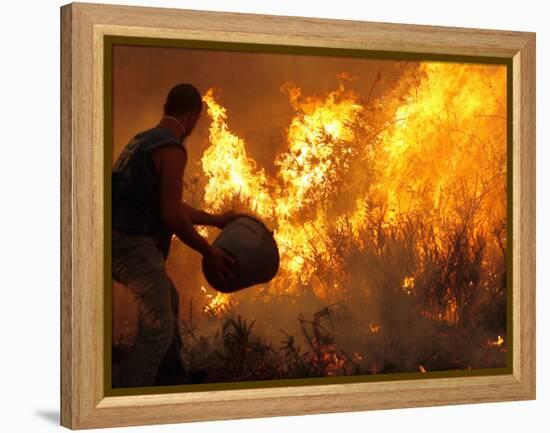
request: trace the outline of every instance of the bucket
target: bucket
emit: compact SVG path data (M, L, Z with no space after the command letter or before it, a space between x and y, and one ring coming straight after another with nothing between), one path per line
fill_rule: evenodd
M226 293L234 292L255 285L270 281L277 273L279 266L279 251L272 234L262 221L253 216L243 215L227 224L213 242L212 246L220 248L235 258L237 263L233 265L231 269L235 278L225 285L217 279L207 261L203 257L202 264L203 272L209 284L218 291Z

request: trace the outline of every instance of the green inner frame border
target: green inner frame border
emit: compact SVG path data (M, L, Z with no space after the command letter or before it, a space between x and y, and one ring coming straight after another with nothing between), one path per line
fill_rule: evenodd
M104 41L104 196L104 278L104 388L106 397L113 396L145 395L220 390L230 390L357 383L364 382L379 382L420 379L450 378L512 374L513 370L513 294L512 285L513 203L513 138L512 134L513 104L512 70L513 62L511 58L383 51L306 46L279 45L231 42L171 39L105 35ZM112 59L114 45L235 51L308 55L397 60L435 61L494 64L506 65L507 71L507 227L506 264L507 286L506 300L507 306L507 325L506 338L507 356L506 367L500 368L454 370L430 372L396 373L299 379L286 379L182 385L112 388L112 288L111 265L111 179L113 142Z

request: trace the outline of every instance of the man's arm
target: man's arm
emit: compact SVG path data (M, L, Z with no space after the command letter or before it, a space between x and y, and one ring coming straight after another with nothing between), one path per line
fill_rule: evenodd
M154 152L153 157L158 168L160 180L161 206L161 213L164 224L173 232L185 243L195 250L204 255L209 253L210 247L208 241L201 236L195 229L190 217L181 205L183 183L182 180L187 158L186 153L172 146L158 149Z
M182 201L181 206L183 207L184 211L190 218L193 224L202 225L214 226L218 228L223 229L227 224L241 216L247 215L252 216L252 214L248 213L236 212L232 210L217 214L212 214L205 211L194 208Z
M164 224L186 244L200 253L210 262L224 284L233 277L229 264L236 261L221 249L212 247L195 229L189 216L182 205L183 181L182 181L187 158L186 153L175 147L170 146L157 149L153 153L153 159L160 178L160 192L161 214Z
M183 207L184 211L190 218L193 224L200 225L204 225L220 227L220 216L216 214L212 214L205 211L194 208L186 203L182 201L181 206Z

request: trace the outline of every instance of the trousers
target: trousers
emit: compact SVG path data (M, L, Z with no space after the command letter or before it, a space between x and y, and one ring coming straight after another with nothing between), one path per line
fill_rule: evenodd
M113 376L112 387L138 387L168 384L164 383L167 379L186 375L180 355L181 343L178 324L179 302L179 295L176 288L166 272L164 256L157 246L153 238L145 236L132 236L117 232L112 233L112 278L125 286L134 296L138 306L138 330L135 340L126 357L122 360Z

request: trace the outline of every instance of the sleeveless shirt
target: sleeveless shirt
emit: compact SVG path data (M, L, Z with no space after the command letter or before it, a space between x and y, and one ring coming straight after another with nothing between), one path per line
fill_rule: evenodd
M129 235L144 236L149 236L155 239L161 251L167 258L171 238L173 234L162 222L160 200L160 180L156 172L152 156L152 150L165 146L176 146L186 152L185 147L169 129L157 126L135 135L123 150L113 166L112 173L112 229Z

